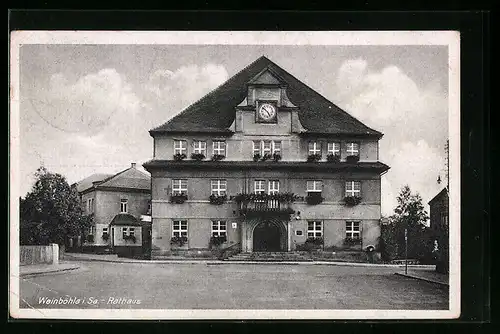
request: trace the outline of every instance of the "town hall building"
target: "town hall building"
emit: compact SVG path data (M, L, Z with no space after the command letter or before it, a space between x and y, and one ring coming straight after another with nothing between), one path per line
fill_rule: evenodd
M390 168L379 160L379 141L383 134L365 125L264 56L246 67L217 88L162 125L150 130L153 141L153 159L142 165L151 174L152 218L152 256L168 254L173 251L195 252L213 247L236 247L243 252L285 252L303 249L306 244L318 245L323 250L353 249L362 250L378 248L380 232L381 204L381 176Z

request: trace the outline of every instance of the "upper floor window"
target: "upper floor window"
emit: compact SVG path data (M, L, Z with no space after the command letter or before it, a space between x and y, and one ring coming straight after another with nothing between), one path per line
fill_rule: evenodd
M321 192L323 184L322 181L318 180L308 180L307 183L307 192Z
M273 154L280 154L281 156L281 141L272 141L272 146Z
M277 180L270 180L268 183L268 194L270 195L279 193L279 181Z
M109 232L109 231L108 227L103 227L102 231L104 235L105 234L108 234Z
M90 198L88 199L87 200L87 212L89 213L93 213L94 211L94 198Z
M213 195L222 196L226 195L227 187L227 181L222 179L217 179L215 180L211 180L211 194Z
M257 194L264 194L265 192L265 180L255 180L254 185L254 192Z
M346 238L356 239L360 239L360 222L351 221L347 221L349 222L346 222Z
M227 226L226 221L217 220L213 220L215 221L212 221L212 236L226 236L227 230Z
M358 181L348 181L346 182L345 195L348 196L360 196L361 188L361 183Z
M359 144L354 142L349 142L351 143L347 143L347 155L353 155L358 156L359 154Z
M226 143L225 141L215 140L217 141L213 141L213 154L216 155L220 155L225 156L226 154Z
M194 142L193 140L193 153L196 154L201 154L206 155L206 142L204 141L195 140Z
M125 239L127 237L128 233L128 227L123 227L122 230L122 237Z
M318 237L322 237L323 223L322 221L308 221L307 236L308 237L312 237L316 238Z
M175 237L187 237L188 235L188 224L187 220L174 220L172 226L172 236Z
M340 156L340 143L338 142L329 142L327 145L327 153L330 154Z
M448 225L449 217L448 212L441 212L441 223L443 227L449 226Z
M185 140L174 140L174 154L183 154L187 155L187 141Z
M314 155L318 154L321 155L321 143L319 142L313 141L308 143L308 154L310 155Z
M129 229L129 236L134 236L135 234L135 228L131 227Z
M280 154L281 156L281 141L280 141L261 140L263 141L253 141L253 155L259 154L259 155L263 156L267 154L271 155L276 154Z
M128 213L128 200L126 199L121 199L120 202L120 212L123 213Z
M187 194L188 187L187 184L187 180L185 179L173 179L172 182L172 195L176 195Z

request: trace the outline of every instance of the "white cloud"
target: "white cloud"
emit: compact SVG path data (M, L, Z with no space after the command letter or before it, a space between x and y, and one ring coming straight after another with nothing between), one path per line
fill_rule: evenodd
M396 197L403 185L408 184L412 190L421 193L425 203L433 197L442 186L435 183L439 174L443 179L444 157L443 147L448 135L448 119L447 96L436 81L422 88L397 66L388 66L378 71L370 71L367 62L361 59L345 61L340 67L337 78L336 101L340 106L367 125L383 132L384 136L380 142L380 160L392 167L382 178L382 212L387 215L391 214L396 204Z

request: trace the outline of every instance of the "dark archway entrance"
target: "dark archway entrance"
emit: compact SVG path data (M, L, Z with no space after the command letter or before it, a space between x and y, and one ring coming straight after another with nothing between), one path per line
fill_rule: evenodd
M258 224L255 228L253 234L253 252L276 252L281 251L280 242L280 229L276 224L272 222L266 221Z

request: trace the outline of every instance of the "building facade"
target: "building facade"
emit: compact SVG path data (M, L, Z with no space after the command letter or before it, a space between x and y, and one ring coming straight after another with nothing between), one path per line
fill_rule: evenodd
M443 273L448 272L449 268L449 199L448 188L445 187L434 197L429 201L430 213L430 229L431 229L435 244L435 249L437 249L437 255L436 270Z
M146 226L150 225L151 187L151 178L136 168L136 164L132 162L131 167L114 175L100 174L93 175L75 184L83 207L87 214L92 214L94 218L94 225L90 227L86 234L86 238L83 243L83 250L97 252L114 252L123 253L123 248L127 247L125 252L138 253L143 245L143 229L148 230ZM139 248L135 252L128 249L132 248Z
M235 245L245 252L262 251L293 251L308 243L319 243L323 249L362 249L369 247L377 248L380 233L381 201L381 175L390 168L379 161L378 142L383 134L368 127L301 82L267 58L261 57L204 97L164 124L150 131L154 140L153 159L143 165L152 176L152 241L154 254L167 254L173 250L192 250L207 249L218 239L224 247Z

